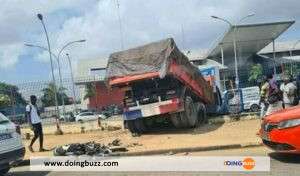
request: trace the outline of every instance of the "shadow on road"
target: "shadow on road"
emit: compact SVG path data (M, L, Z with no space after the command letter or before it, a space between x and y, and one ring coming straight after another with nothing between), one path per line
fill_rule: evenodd
M217 123L211 124L205 123L207 124L202 124L202 125L196 128L183 129L179 129L173 126L173 124L169 121L171 120L164 120L166 121L162 123L158 123L154 125L153 125L149 128L145 134L159 135L162 134L201 134L208 133L216 130L222 126L225 122L226 121L221 121Z
M273 159L277 160L281 162L288 163L299 163L300 165L300 154L293 154L285 153L281 153L271 152L273 153L269 153L269 156Z

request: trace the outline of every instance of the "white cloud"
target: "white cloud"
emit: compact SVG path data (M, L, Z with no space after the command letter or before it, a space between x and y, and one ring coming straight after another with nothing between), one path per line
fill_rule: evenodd
M0 46L0 68L5 69L7 69L13 67L16 62L18 62L19 54L20 56L23 52L23 48L22 44L16 43L18 44L1 45Z

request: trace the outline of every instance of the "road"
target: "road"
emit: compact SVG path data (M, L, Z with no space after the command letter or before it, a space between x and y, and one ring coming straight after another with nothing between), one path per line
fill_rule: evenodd
M282 175L286 176L291 175L299 175L300 171L300 155L296 155L278 154L272 152L264 147L255 147L251 148L238 149L226 150L222 150L201 152L176 154L176 155L201 156L271 156L271 172L254 172L246 175ZM82 175L95 176L101 174L98 172L91 172L87 173L77 172L68 172L64 173L60 172L30 172L28 166L13 168L8 175L11 176L58 176L62 175L69 176L78 176ZM236 173L238 172L232 173L227 172L225 173L206 172L194 173L173 173L175 172L170 173L166 172L162 173L156 173L151 173L151 175L243 175L243 173ZM107 173L103 175L145 175L149 175L149 173L145 174L146 173Z

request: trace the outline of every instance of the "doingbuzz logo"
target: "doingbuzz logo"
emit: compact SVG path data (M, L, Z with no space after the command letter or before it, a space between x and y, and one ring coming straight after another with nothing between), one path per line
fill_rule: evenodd
M255 166L255 161L251 158L246 158L242 161L243 160L230 160L224 161L224 165L227 166L233 166L242 167L246 170L252 170Z

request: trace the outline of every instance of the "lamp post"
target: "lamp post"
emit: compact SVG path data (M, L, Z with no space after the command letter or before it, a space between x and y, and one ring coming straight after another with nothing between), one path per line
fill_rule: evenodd
M69 42L62 47L57 56L58 67L59 73L60 83L60 87L59 91L61 91L63 88L62 78L61 71L60 60L60 56L63 50L69 46L75 43L85 42L87 40L75 40L77 41L73 41ZM62 97L63 114L64 116L65 114L65 104L64 97Z
M76 113L77 109L76 105L76 101L75 86L73 72L71 61L70 57L68 53L66 53L66 54L68 61L71 75L72 85L73 98L74 112L74 116Z
M63 133L60 127L59 122L59 112L58 105L57 90L55 78L54 73L53 64L52 55L49 39L46 27L44 23L42 14L37 14L38 19L40 20L44 30L46 36L48 48L49 55L51 66L52 79L54 86L54 93L55 101L56 117L56 132L54 133L59 134L63 134Z
M55 78L54 74L54 70L52 57L50 44L48 35L46 27L44 23L42 14L37 14L38 19L40 20L44 30L46 36L48 48L49 55L51 67L52 79L54 86L55 102L56 116L60 115L59 114L58 111L59 113L58 105L57 90ZM58 118L57 116L56 118Z
M235 70L235 74L236 80L235 78L236 87L239 88L239 83L238 68L237 53L236 34L236 26L240 23L247 18L256 15L254 14L250 14L240 19L236 25L234 25L229 21L223 18L216 16L210 16L215 19L220 20L228 24L229 24L230 28L233 28L233 40L234 54Z

